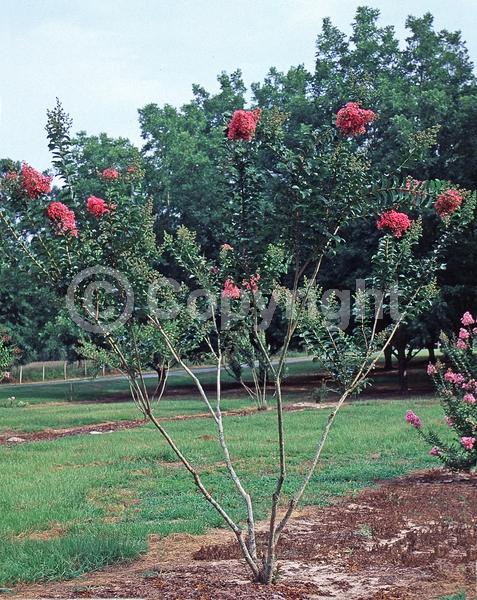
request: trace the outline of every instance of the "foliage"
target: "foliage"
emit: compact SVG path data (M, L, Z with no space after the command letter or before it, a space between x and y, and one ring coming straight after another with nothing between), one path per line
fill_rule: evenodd
M477 361L473 352L475 339L477 332L474 319L470 313L466 312L462 318L462 326L457 337L449 338L446 334L441 335L442 348L447 359L445 365L439 361L434 365L430 363L428 370L436 385L445 415L445 421L453 434L454 440L449 441L431 429L424 430L420 419L408 419L418 432L428 443L432 444L431 455L435 456L446 466L452 469L463 470L469 470L477 465Z

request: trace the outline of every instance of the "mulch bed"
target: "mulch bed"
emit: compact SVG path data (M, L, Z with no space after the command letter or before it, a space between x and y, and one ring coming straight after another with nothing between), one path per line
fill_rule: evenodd
M476 598L477 522L477 474L459 475L437 469L382 483L376 488L365 490L355 496L339 499L332 506L307 508L291 521L280 543L279 553L280 559L277 582L268 587L252 583L229 532L218 530L204 536L174 535L162 539L152 535L149 553L135 562L113 566L72 581L18 587L10 598L136 598L218 600L300 600L311 599L390 600L431 599L466 589L469 599Z

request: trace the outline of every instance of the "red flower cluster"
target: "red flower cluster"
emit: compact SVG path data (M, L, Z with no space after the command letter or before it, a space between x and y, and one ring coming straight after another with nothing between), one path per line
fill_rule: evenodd
M107 168L102 171L102 175L103 179L108 180L115 180L119 178L119 173L116 169L112 168Z
M92 215L98 219L111 211L110 207L107 204L104 199L94 196L90 196L87 200L87 211Z
M443 218L455 212L459 208L463 201L463 198L459 191L455 189L449 189L438 196L434 205L436 211L439 216Z
M224 287L221 295L225 298L234 299L239 299L241 294L240 289L237 287L232 279L227 279L224 284Z
M406 214L394 210L390 210L382 214L377 221L376 225L379 230L384 229L388 229L392 233L394 237L399 238L403 235L404 232L408 230L412 222Z
M30 199L35 199L42 195L47 194L51 191L51 185L52 177L46 176L29 165L25 163L22 166L22 187Z
M78 237L78 231L76 226L75 213L61 202L54 201L49 206L47 210L47 216L55 225L59 235L64 235L68 234L74 237Z
M349 102L336 113L336 125L344 135L351 136L356 136L364 134L366 131L366 125L375 120L376 116L372 110L362 109L359 102Z
M236 110L233 114L232 118L228 126L227 135L229 139L237 141L238 140L251 141L255 133L258 121L260 120L261 112L260 108L252 111L242 110Z
M252 275L248 281L244 280L243 283L244 287L252 293L257 293L259 288L258 283L260 279L260 275L258 274L254 274L256 275Z

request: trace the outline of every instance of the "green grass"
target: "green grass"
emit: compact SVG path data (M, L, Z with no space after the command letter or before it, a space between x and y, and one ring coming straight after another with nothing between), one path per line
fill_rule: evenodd
M167 535L173 532L203 533L208 527L223 526L220 518L197 492L188 474L175 464L176 458L151 426L99 436L78 436L54 441L0 448L0 588L19 582L72 577L117 560L134 557L146 549L147 534ZM440 427L441 416L437 404L426 401L356 403L345 407L339 416L323 457L323 461L304 498L306 504L326 503L335 496L354 492L379 480L435 464L422 440L404 424L405 409L414 408L425 421ZM232 456L246 486L250 489L259 519L265 518L276 475L276 414L270 412L226 419L226 428ZM236 519L244 519L243 508L225 474L212 420L198 420L167 423L167 428L200 471L206 484ZM285 486L285 497L289 497L297 487L329 410L285 413L287 431L289 476ZM62 534L50 539L38 539L38 534L52 529Z
M38 384L6 385L0 385L0 403L13 395L16 399L35 404L54 402L106 401L113 399L129 399L129 383L121 377L113 378L99 378L91 380ZM313 373L317 373L318 369L317 365L308 360L294 363L287 366L287 370L290 375L301 375ZM179 387L195 391L195 385L187 374L174 373L170 376L168 385L170 389ZM203 384L213 384L215 380L215 373L208 372L202 373L196 373ZM152 377L145 380L151 391L155 388L156 379ZM225 383L235 381L224 371L221 379ZM244 369L244 376L246 380L250 370Z
M72 403L55 405L51 404L33 404L20 408L0 408L0 433L7 431L30 432L41 431L47 429L61 429L112 421L139 419L143 416L133 402L123 402L121 403ZM164 418L179 415L187 415L207 412L204 404L197 398L184 398L180 397L172 400L163 400L157 408L157 414ZM253 406L249 398L237 398L235 399L224 399L222 403L223 410L230 410Z

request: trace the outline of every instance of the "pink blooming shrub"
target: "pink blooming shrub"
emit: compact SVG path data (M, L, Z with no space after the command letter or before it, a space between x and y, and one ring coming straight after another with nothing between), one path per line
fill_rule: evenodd
M240 288L236 286L232 279L227 279L224 284L224 287L222 293L222 297L230 299L239 299L241 294Z
M443 439L434 429L416 426L416 417L410 410L406 416L406 420L414 425L423 439L431 445L430 455L437 457L447 468L467 470L477 466L477 359L473 352L459 353L459 349L471 349L473 342L473 337L477 336L474 317L467 311L461 318L462 325L456 337L450 338L445 335L441 336L443 351L448 360L448 367L444 369L439 361L436 365L428 365L428 372L436 385L445 414L445 421L454 434L454 441L449 441L447 436Z
M462 446L467 450L471 451L474 447L476 439L475 437L471 437L463 436L460 441L461 441Z
M42 195L50 194L51 188L52 177L44 175L26 163L23 163L21 170L22 178L21 186L30 199L35 199Z
M474 395L470 393L468 393L464 395L463 400L466 403L470 405L474 405L477 401Z
M415 414L412 410L408 410L406 414L406 422L410 424L417 429L420 429L422 426L422 422L419 416Z
M427 367L427 373L428 375L432 375L436 374L438 369L437 368L435 364L429 363Z
M449 216L457 210L463 202L463 198L461 194L458 190L454 189L449 189L438 196L434 205L436 211L438 215L442 218Z
M366 125L374 121L376 117L375 113L371 110L361 108L360 103L354 102L348 102L345 106L338 110L336 114L336 127L340 130L343 135L350 136L357 136L366 133Z
M87 211L92 215L98 219L112 211L105 201L101 198L93 196L90 196L87 200Z
M227 136L230 140L239 141L237 140L250 141L254 138L257 125L260 119L261 113L261 109L257 109L253 110L235 110L232 117L228 125Z
M49 206L47 210L47 215L51 222L55 225L58 235L69 235L74 237L78 237L78 231L76 225L75 213L61 202L54 201Z
M110 181L115 180L119 178L119 173L116 169L112 168L107 168L102 171L102 178Z
M252 275L248 281L244 280L243 285L244 287L252 293L257 293L259 288L258 283L260 279L260 275L258 274L254 274L256 275Z
M398 238L402 237L403 233L408 230L412 223L408 216L404 213L398 212L394 210L390 210L380 215L376 225L379 230L386 229L391 232L394 237Z

